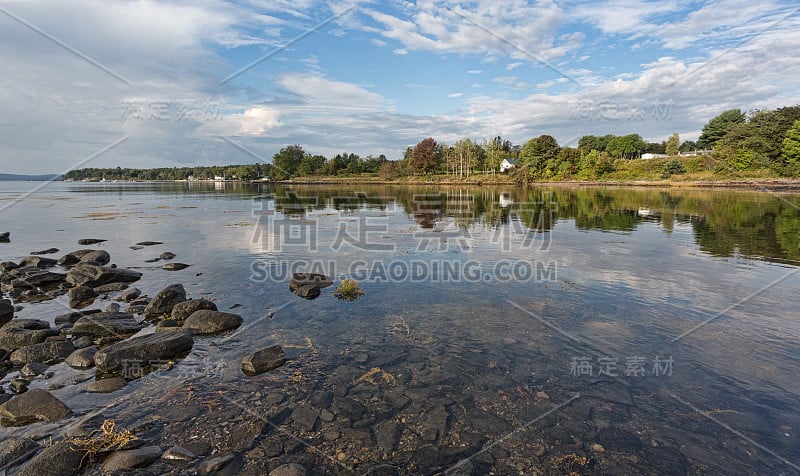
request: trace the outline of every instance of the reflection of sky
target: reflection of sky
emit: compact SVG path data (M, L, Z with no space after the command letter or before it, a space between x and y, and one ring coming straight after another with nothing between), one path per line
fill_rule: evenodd
M621 348L658 348L702 366L714 367L747 382L766 382L800 394L798 384L780 376L782 371L795 365L800 356L786 345L800 338L800 301L796 293L800 279L795 275L747 300L678 343L668 344L671 338L760 290L795 268L741 257L717 258L703 253L695 242L690 224L676 221L669 234L655 221L642 221L632 233L577 229L573 219L561 219L549 233L536 233L528 244L529 232L512 221L496 227L477 222L464 230L456 216L415 217L396 204L363 211L328 207L296 215L279 212L271 199L253 201L252 196L203 191L196 194L152 194L144 184L123 192L124 183L103 193L65 192L78 185L54 184L0 213L3 230L12 232L12 244L0 244L0 260L17 260L33 250L55 246L65 252L80 248L76 239L94 237L110 240L98 246L109 251L120 266L148 266L143 261L167 250L178 253L177 261L194 265L184 274L157 273L141 284L150 295L164 285L202 273L202 289L212 286L214 278L227 280L228 298L236 300L236 289L249 289L250 265L254 259L291 262L302 259L332 262L344 273L356 261L422 260L479 261L490 270L492 264L502 260L557 263L558 282L496 282L460 285L466 292L438 296L443 302L464 300L479 306L491 300L512 299L524 307L536 307L541 300L552 313L567 312L560 325L590 341L593 337ZM391 288L401 295L414 296L422 289L417 285L400 283ZM141 240L165 241L165 246L135 251L128 247ZM50 315L66 312L60 304L50 302L37 307ZM30 184L0 184L1 190L25 191ZM0 206L8 201L9 193L1 193ZM510 315L520 314L514 309L501 311Z

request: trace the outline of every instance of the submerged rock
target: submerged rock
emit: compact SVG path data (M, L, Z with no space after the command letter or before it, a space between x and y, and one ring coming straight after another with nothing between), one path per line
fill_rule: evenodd
M14 397L0 406L0 423L4 426L23 426L38 421L46 420L49 421L56 421L71 415L70 409L62 402L47 391L40 389L32 389Z
M120 470L138 468L143 468L148 466L159 459L162 454L161 448L157 446L148 446L140 448L128 450L116 451L106 458L101 467L102 471L109 472Z
M246 375L253 376L272 370L281 366L286 362L285 354L281 346L275 345L256 352L242 359L241 368Z
M113 377L93 381L87 386L86 391L90 393L111 393L119 390L123 388L127 385L127 381L123 378L119 377Z
M40 268L48 268L57 265L58 261L54 259L50 258L46 258L39 256L33 256L33 255L25 258L20 262L20 266L23 267L30 266Z
M171 252L163 252L162 254L161 252L160 258L163 260L170 260L176 257L176 254Z
M293 292L297 295L304 298L309 300L317 298L321 294L321 290L320 286L316 285L307 284L297 288Z
M90 238L88 239L79 239L77 243L80 245L84 246L96 244L101 243L106 241L108 240L102 239L96 239Z
M185 269L189 267L190 265L183 263L174 262L170 263L166 263L162 265L162 269L170 271L177 271Z
M324 288L332 285L333 283L331 279L325 275L314 273L294 273L289 285L290 290L294 292L294 291L303 286L310 285L315 285Z

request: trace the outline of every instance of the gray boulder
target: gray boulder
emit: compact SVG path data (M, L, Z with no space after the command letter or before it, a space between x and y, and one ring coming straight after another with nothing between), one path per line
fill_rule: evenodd
M28 266L40 268L48 268L57 265L58 260L50 258L47 258L40 256L31 255L23 259L20 263L20 267L26 267Z
M98 295L92 288L85 286L78 286L69 290L67 294L68 296L70 308L79 309L86 307L92 304Z
M191 314L183 323L182 328L191 331L196 334L214 334L237 328L241 325L242 321L241 316L235 314L205 309L201 309Z
M12 319L14 314L15 309L10 300L4 299L0 299L0 326L6 323Z
M77 337L82 336L100 337L105 336L117 337L121 339L134 334L140 330L141 326L131 314L116 312L102 312L82 317L75 322L72 328L72 335Z
M14 364L19 365L33 362L52 363L62 360L76 350L70 341L47 341L23 347L12 352L9 359Z
M306 476L306 471L304 467L296 463L288 463L280 466L274 469L270 472L268 476Z
M116 451L106 458L101 467L102 471L107 472L111 472L121 470L139 468L144 468L161 458L162 452L161 448L157 446L147 446L145 447L128 450Z
M36 442L28 438L10 437L0 442L0 468L10 468L19 464L27 460L41 448Z
M0 349L12 352L17 349L30 345L44 342L47 337L60 335L58 330L50 328L49 323L40 320L30 319L13 319L0 327Z
M137 281L141 278L142 274L134 271L116 268L100 266L91 263L81 262L69 271L66 276L66 282L73 285L79 286L96 287L115 282L131 283Z
M94 366L94 357L97 351L97 350L94 346L82 348L74 351L66 357L65 362L71 367L81 369L90 368Z
M93 381L87 386L86 391L90 393L110 393L122 389L127 385L127 381L123 378L119 377L113 377Z
M83 262L92 263L100 265L107 265L110 261L110 256L108 252L104 250L96 250L85 254L79 259Z
M286 361L285 354L281 346L275 345L256 352L244 358L241 365L242 371L247 375L252 376L257 375L282 366Z
M95 364L98 370L103 373L111 373L120 372L127 363L136 362L144 366L154 362L163 363L164 360L168 360L183 356L189 352L193 345L191 332L175 331L157 333L133 338L113 344L97 352L95 356Z
M45 390L35 388L14 397L0 406L0 423L4 426L23 426L38 421L46 420L49 421L56 421L71 415L71 412L65 404Z
M80 469L80 465L83 459L85 452L77 448L70 443L63 441L59 441L47 447L28 462L17 475L20 476L64 476L77 475Z
M146 307L144 314L146 318L157 318L170 313L176 304L186 301L186 292L184 288L181 284L172 284L159 292Z
M216 304L209 300L205 299L195 299L178 303L174 306L170 314L170 318L180 322L184 321L195 312L199 310L209 310L216 311L218 310Z

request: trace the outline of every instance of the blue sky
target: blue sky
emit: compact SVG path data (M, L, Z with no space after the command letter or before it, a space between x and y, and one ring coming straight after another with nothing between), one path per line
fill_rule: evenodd
M673 133L694 140L708 119L729 108L748 110L797 104L800 87L800 13L795 1L718 0L713 2L620 0L602 1L452 1L278 0L168 2L93 0L59 1L0 1L0 60L5 70L0 85L0 170L10 173L52 173L79 167L148 167L265 162L283 146L298 143L312 153L331 155L343 151L400 158L405 148L429 136L448 144L465 137L480 141L499 135L519 144L544 133L554 135L562 145L575 145L581 135L640 133L645 139L660 142Z

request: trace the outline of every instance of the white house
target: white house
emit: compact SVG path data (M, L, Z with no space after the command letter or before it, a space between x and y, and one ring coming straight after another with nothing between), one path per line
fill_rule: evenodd
M663 158L670 157L666 154L646 153L645 153L641 155L641 159L648 159Z
M517 160L512 158L504 158L500 165L500 172L506 172L510 169L515 168L517 163Z

